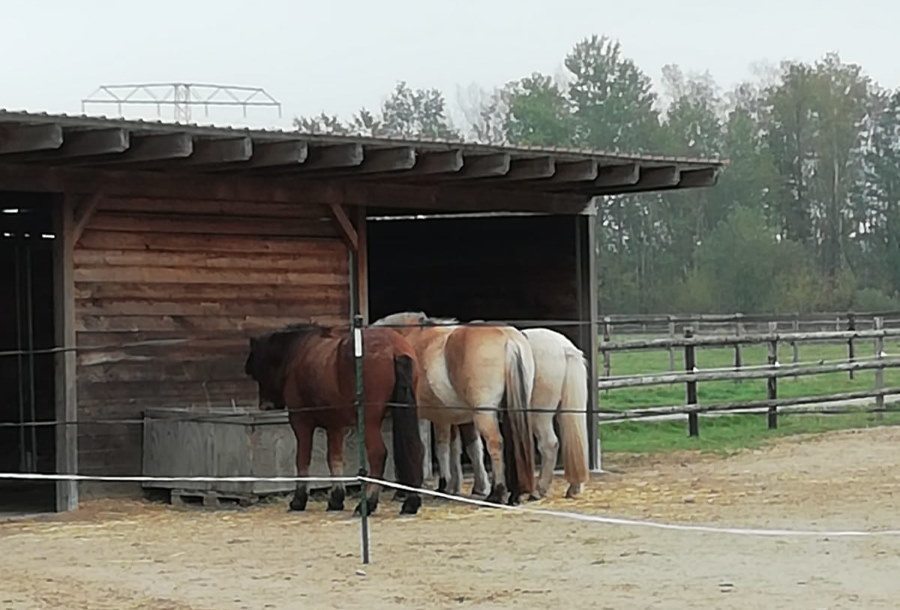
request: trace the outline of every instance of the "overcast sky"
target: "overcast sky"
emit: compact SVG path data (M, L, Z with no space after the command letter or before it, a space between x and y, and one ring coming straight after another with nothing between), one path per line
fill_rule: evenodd
M362 1L336 0L94 1L4 0L0 55L0 108L79 113L82 99L101 84L158 81L209 82L263 87L284 104L283 118L264 108L252 112L248 124L289 126L292 116L322 112L348 115L362 106L377 107L399 78L413 86L442 88L452 106L457 104L457 86L478 85L488 89L535 71L556 72L573 43L596 32L619 39L627 55L656 80L663 65L674 62L687 71L709 70L723 87L750 77L752 63L790 58L812 61L828 51L839 51L845 60L859 63L885 87L900 87L900 45L896 32L900 19L900 0L750 0L644 0L637 2L598 0ZM213 111L207 120L197 111L197 122L241 122L237 113ZM102 114L100 107L88 107L89 113Z

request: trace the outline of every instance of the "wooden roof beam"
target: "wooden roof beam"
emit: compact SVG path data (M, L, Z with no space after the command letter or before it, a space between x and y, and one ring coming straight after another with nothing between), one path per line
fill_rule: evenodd
M111 155L107 158L86 160L77 162L76 164L109 165L154 162L189 158L194 149L192 136L185 133L173 133L171 134L132 134L129 148L120 154Z
M594 181L599 174L597 161L593 159L575 161L562 163L557 161L556 166L556 170L553 176L548 181L554 184L560 183L581 182Z
M181 163L187 165L209 165L228 164L247 161L251 158L253 151L252 140L248 137L215 139L201 138L193 140L193 153Z
M63 129L57 124L35 124L33 125L6 125L0 126L0 154L8 154L57 149L63 144Z
M88 129L63 130L63 142L59 148L13 154L3 157L5 162L24 162L28 163L45 161L60 162L78 158L122 153L129 148L130 140L128 132L121 128L104 128Z
M495 154L473 155L467 154L463 155L463 166L458 172L448 177L451 179L468 179L487 178L504 176L509 172L511 163L511 154L503 153Z
M680 176L679 188L689 188L712 187L717 183L719 172L718 168L705 168L693 170L682 170Z
M353 172L353 174L368 174L403 171L413 168L416 163L416 152L413 147L403 146L403 147L374 149L370 148L364 150L363 161Z
M501 178L504 180L536 180L550 178L556 173L556 164L554 159L548 156L542 157L519 159L514 159L510 161L510 166L509 171Z
M460 171L464 164L463 151L457 150L446 151L423 153L418 156L414 167L403 175L425 175L447 173L454 173Z
M322 146L314 146L309 150L307 159L300 169L304 170L317 170L354 167L359 166L364 161L364 154L363 145L356 143Z
M253 142L253 155L246 166L251 167L265 167L298 165L307 161L309 149L307 143L303 141L297 140L295 141Z
M304 141L299 140L279 141L265 141L251 140L251 155L249 159L228 164L211 166L203 169L212 173L267 169L272 173L287 172L300 168L306 162L309 152L308 144Z
M602 188L597 188L600 177L595 182L595 188L590 190L594 195L613 194L671 189L679 185L681 172L677 166L640 167L634 164L638 168L637 173L638 177L635 181L614 186L610 184L604 184ZM623 168L629 166L618 166Z

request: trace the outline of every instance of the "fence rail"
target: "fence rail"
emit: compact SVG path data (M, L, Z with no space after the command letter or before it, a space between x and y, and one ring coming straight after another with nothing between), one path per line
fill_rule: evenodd
M763 330L772 325L776 330L789 329L795 332L810 331L874 329L875 318L880 318L886 328L900 328L900 311L848 312L837 312L770 314L746 314L740 313L718 314L688 314L606 315L600 318L603 340L610 340L612 335L668 334L671 338L677 336L687 325L696 332L741 334Z
M769 428L777 428L779 408L802 405L820 405L872 399L874 406L870 411L882 414L885 410L885 396L900 395L900 387L885 387L884 370L900 368L900 357L888 357L884 350L885 339L900 337L900 329L885 328L884 318L877 316L872 319L873 330L857 330L779 333L775 321L768 322L768 332L752 334L718 336L714 335L696 336L692 327L685 327L682 337L623 341L603 340L599 347L604 365L604 374L598 381L598 389L605 392L616 389L685 384L685 400L683 404L600 412L599 421L627 420L683 414L687 415L689 436L699 436L699 413L721 412L765 409ZM778 398L778 379L846 372L852 380L855 371L874 371L874 387L870 389L811 396ZM670 370L674 370L674 354L676 349L683 350L684 372L615 376L610 375L610 355L615 352L668 349L670 357ZM698 383L717 381L738 381L766 379L766 399L708 403L698 403ZM797 345L803 342L847 342L847 359L827 362L803 363L798 361ZM697 369L697 349L703 347L717 348L732 347L735 351L734 367L703 370ZM742 345L767 345L767 364L744 366L741 352ZM856 357L856 340L873 340L874 354L861 359ZM783 364L778 361L779 343L792 345L794 362Z

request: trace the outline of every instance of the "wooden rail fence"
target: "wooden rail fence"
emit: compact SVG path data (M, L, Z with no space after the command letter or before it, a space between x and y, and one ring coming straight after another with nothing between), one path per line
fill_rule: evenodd
M882 414L885 410L885 396L900 394L900 387L885 387L884 370L900 367L900 356L890 357L884 351L885 338L900 338L900 328L886 328L883 317L877 316L872 319L872 330L847 330L804 332L778 332L776 321L767 322L767 333L697 336L692 327L686 327L681 337L620 341L603 340L599 347L604 363L604 375L599 379L598 389L605 392L614 389L685 384L685 404L616 411L602 411L597 418L601 421L635 419L680 414L687 414L689 435L699 436L699 413L765 409L769 429L778 428L779 407L814 405L872 399L875 407L861 410ZM778 379L844 372L852 378L856 371L874 371L874 385L873 389L791 398L778 398ZM684 371L653 374L614 376L610 374L610 356L613 352L667 349L672 355L677 348L683 351ZM737 382L754 379L766 379L766 399L699 404L697 389L698 383L729 380ZM810 363L799 362L796 345L806 342L837 342L848 342L848 355L845 360ZM734 367L701 370L697 368L696 350L703 347L733 347L735 351ZM741 345L767 345L767 364L748 367L742 363ZM874 347L873 356L857 359L855 343L861 340L872 340ZM781 364L778 360L779 343L792 345L792 363ZM835 412L835 409L809 408L806 412Z

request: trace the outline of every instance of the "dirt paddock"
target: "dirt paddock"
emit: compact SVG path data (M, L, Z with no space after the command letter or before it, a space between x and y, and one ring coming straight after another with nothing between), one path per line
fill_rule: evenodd
M419 517L396 517L398 504L385 502L372 523L373 563L362 570L359 561L359 525L349 514L326 514L320 502L304 514L287 513L284 501L242 510L176 509L159 503L110 501L90 502L73 514L0 524L0 608L152 608L157 609L463 607L615 608L646 607L789 608L896 607L900 598L900 537L840 538L767 538L614 526L428 501ZM530 506L679 523L827 530L900 529L900 429L884 428L784 439L764 449L723 456L684 454L638 458L608 457L604 466L612 472L597 478L579 501L561 499L562 483L555 487L556 496Z

